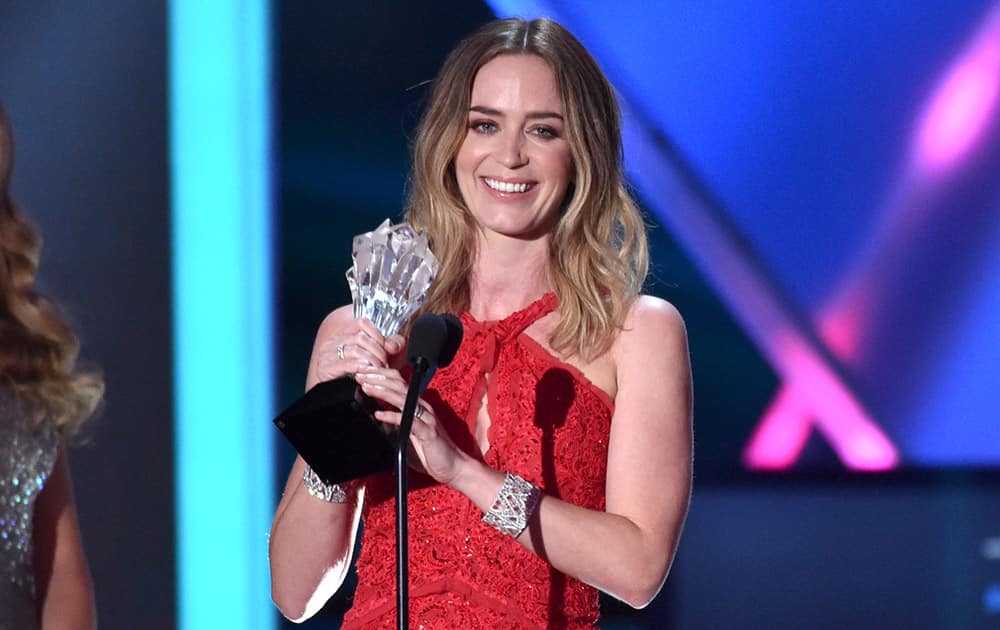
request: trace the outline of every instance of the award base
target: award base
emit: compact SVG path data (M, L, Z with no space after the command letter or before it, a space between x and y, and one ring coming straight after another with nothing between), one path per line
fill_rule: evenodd
M394 468L396 458L395 432L372 417L378 407L374 400L362 393L353 379L344 377L319 383L274 419L274 423L283 433L302 458L326 484L342 483Z

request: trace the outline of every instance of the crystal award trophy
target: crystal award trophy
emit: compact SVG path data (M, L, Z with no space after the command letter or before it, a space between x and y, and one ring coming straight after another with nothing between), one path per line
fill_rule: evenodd
M343 377L319 383L277 417L274 422L317 475L326 483L340 483L392 468L396 457L394 432L372 418L378 404L363 393L351 377ZM352 297L354 316L368 318L385 337L393 336L420 306L438 270L438 261L428 247L426 236L415 232L408 224L391 225L388 219L373 231L353 237L352 263L346 274Z

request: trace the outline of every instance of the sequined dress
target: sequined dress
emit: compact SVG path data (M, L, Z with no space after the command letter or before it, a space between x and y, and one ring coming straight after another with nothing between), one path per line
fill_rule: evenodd
M543 489L544 493L590 509L604 510L607 451L613 401L574 367L560 361L522 331L558 306L554 294L548 294L525 309L497 322L477 322L467 313L461 316L466 335L452 365L438 371L424 397L459 448L479 457L495 470L515 472ZM526 628L592 628L599 617L597 590L561 573L513 539L482 523L482 513L467 497L416 472L410 476L409 511L410 597L410 627L427 629ZM353 608L345 615L343 629L395 628L395 474L385 473L366 479L362 549L357 563L358 583ZM485 393L489 418L489 449L482 455L474 437L474 425Z
M58 439L56 432L48 428L32 428L21 405L10 391L0 387L0 630L30 630L38 627L35 608L32 556L32 518L35 501L52 470L56 458Z

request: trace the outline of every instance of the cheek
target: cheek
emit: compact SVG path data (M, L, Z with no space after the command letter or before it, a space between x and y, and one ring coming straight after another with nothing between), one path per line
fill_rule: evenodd
M458 186L458 194L467 209L468 208L476 189L477 184L475 175L476 161L470 158L469 154L461 151L455 157L455 164L453 170L455 177L455 182Z
M554 152L548 157L552 172L557 174L562 179L568 182L573 180L575 172L574 162L571 150L568 146L564 145L560 150Z
M561 161L559 171L560 175L559 177L562 181L564 190L568 190L572 188L575 178L575 167L571 157L567 157Z
M470 186L470 180L473 176L474 169L474 165L464 145L455 157L453 170L460 191L464 196Z
M455 158L455 168L460 184L463 179L467 180L473 177L480 161L475 143L466 138L460 148L458 153Z

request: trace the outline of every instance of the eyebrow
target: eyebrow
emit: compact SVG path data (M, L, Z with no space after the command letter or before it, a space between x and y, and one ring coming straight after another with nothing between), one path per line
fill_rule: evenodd
M529 119L538 119L555 118L563 121L563 116L557 112L549 112L541 111L539 112L529 112L525 117ZM470 106L470 112L477 112L485 115L501 117L504 115L502 111L482 106Z

